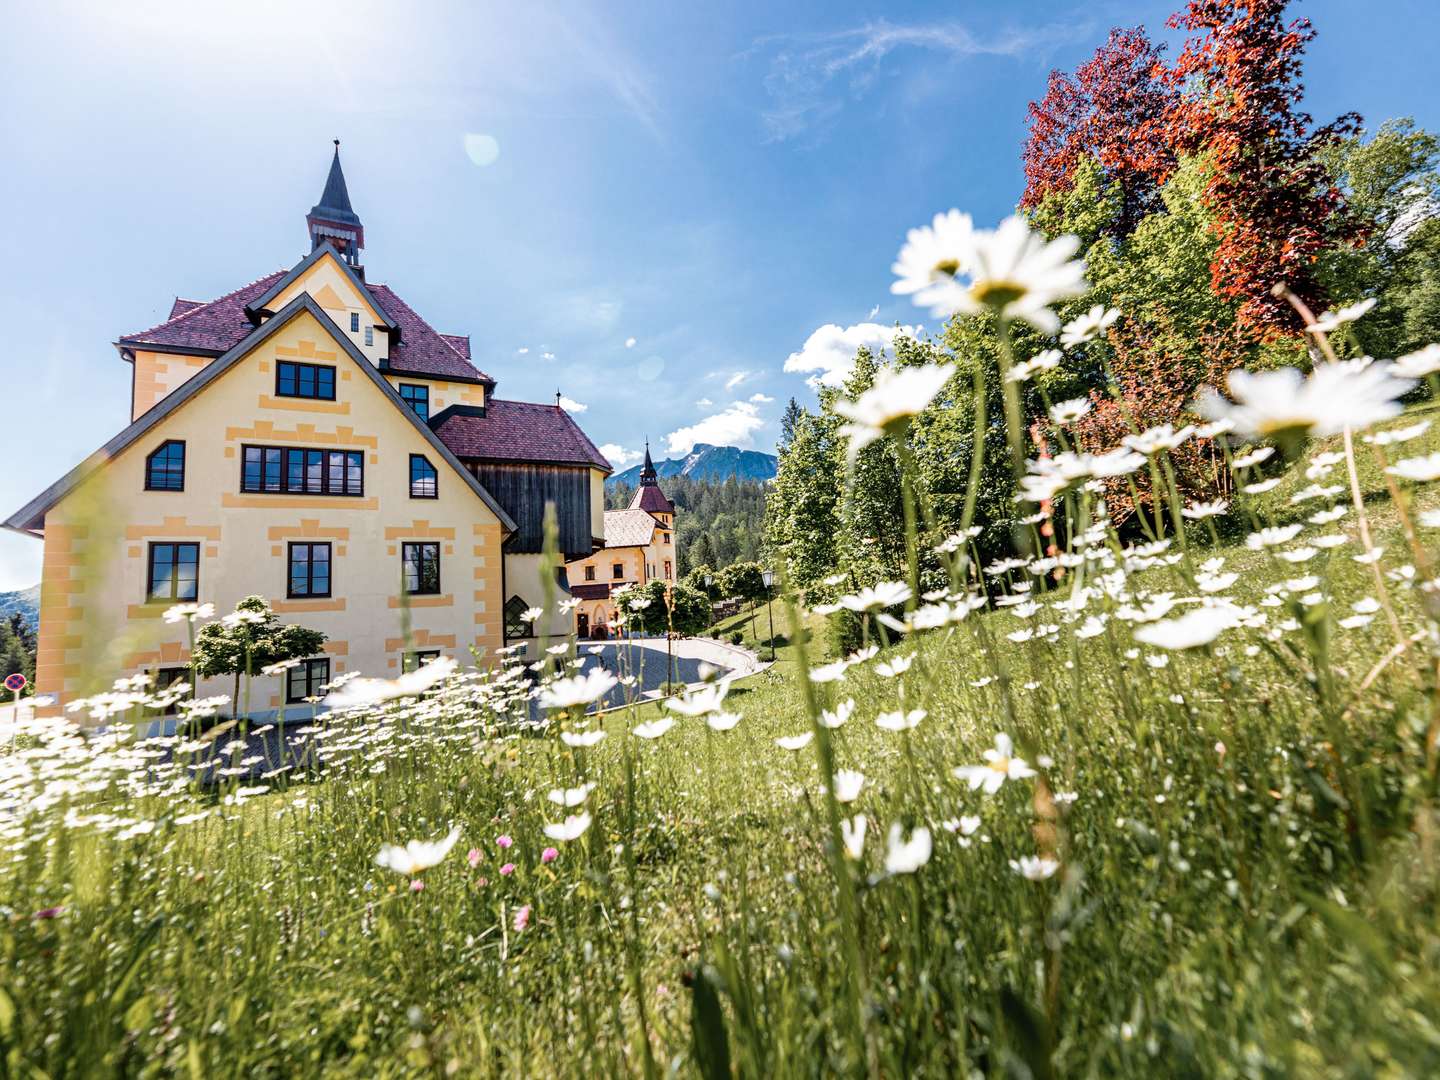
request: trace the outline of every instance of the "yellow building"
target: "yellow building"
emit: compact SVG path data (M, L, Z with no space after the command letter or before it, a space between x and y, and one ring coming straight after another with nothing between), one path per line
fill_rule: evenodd
M168 321L115 343L133 371L130 425L4 523L44 542L36 685L61 703L118 675L159 668L170 679L189 661L187 626L160 618L176 602L213 602L222 614L247 594L265 595L282 618L326 633L325 653L256 689L252 708L302 699L345 670L388 675L437 653L457 654L535 640L519 613L541 602L540 559L544 505L555 504L566 558L588 555L603 543L603 483L611 467L561 407L497 399L496 380L473 364L468 337L438 333L387 285L370 282L360 261L365 232L348 196L337 144L322 198L307 216L311 253L289 270L276 271L211 302L176 299ZM226 680L213 680L199 694L226 693ZM549 630L569 631L568 614Z
M676 579L676 552L674 539L675 507L661 491L647 444L638 489L628 509L604 512L604 549L568 564L566 570L570 591L580 601L575 613L575 632L581 637L605 638L614 634L615 603L612 595L624 586L659 579L668 584Z

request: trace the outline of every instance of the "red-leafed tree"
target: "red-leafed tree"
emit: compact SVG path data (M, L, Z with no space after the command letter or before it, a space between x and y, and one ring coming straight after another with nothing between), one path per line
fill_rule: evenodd
M1026 186L1020 205L1032 209L1050 195L1069 191L1078 165L1088 156L1097 162L1107 183L1117 184L1122 196L1116 230L1124 236L1156 205L1158 188L1174 167L1175 157L1164 135L1164 120L1177 97L1166 76L1160 47L1152 43L1140 26L1132 29L1115 28L1093 57L1070 74L1052 70L1045 98L1031 103L1028 110L1028 133L1023 152Z
M1318 309L1325 304L1313 274L1317 257L1326 249L1351 237L1354 231L1341 194L1316 156L1317 150L1356 130L1360 117L1350 113L1323 127L1313 128L1311 116L1299 109L1303 51L1315 33L1307 19L1285 20L1286 0L1191 0L1186 10L1171 17L1169 26L1193 32L1167 79L1177 94L1166 121L1168 143L1178 152L1203 155L1212 170L1203 199L1213 218L1220 243L1211 267L1211 288L1236 302L1239 325L1264 338L1295 325L1293 313L1269 294L1274 283L1283 281Z

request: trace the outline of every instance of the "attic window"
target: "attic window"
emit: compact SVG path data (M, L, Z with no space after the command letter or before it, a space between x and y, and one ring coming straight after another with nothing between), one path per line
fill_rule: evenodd
M358 313L352 312L350 315L350 331L353 333L360 331L360 317Z
M374 330L372 326L366 326L364 330L364 343L367 347L373 345L374 341Z

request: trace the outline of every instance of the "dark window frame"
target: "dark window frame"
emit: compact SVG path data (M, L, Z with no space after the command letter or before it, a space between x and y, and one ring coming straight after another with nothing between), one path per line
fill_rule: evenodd
M184 481L186 461L186 444L184 440L169 439L163 442L146 457L145 478L144 491L184 491ZM155 483L155 462L163 454L167 454L174 446L179 448L179 463L178 470L167 462L162 470L166 478L172 478L178 471L178 484L167 483L159 484Z
M596 581L597 574L595 565L591 564L584 568L585 572L584 579L587 582L592 582Z
M623 563L614 563L612 566L612 580L619 580L624 578L624 567Z
M242 444L240 459L240 492L246 494L306 495L321 497L364 498L365 452L344 449L286 446L259 444ZM249 476L251 451L257 454L257 484L251 485ZM340 490L334 490L335 466L334 455L340 455ZM319 479L319 491L311 487L312 476ZM270 454L275 454L273 476ZM355 489L351 491L351 480L355 480ZM293 466L298 463L298 474ZM298 455L298 461L291 456Z
M288 360L276 360L275 396L313 400L335 401L336 396L337 371L333 365L314 364ZM293 372L292 389L287 391L283 387L287 368ZM309 380L314 393L303 393L306 373L310 376ZM329 394L320 392L324 383L328 383ZM322 379L321 372L328 373L328 379Z
M398 391L403 401L423 420L428 421L430 413L430 388L427 384L398 383ZM417 398L423 405L423 411L416 407Z
M328 656L307 658L285 672L285 704L304 704L307 697L318 697L320 688L330 682L331 661ZM303 682L303 692L297 694L295 685L297 672ZM317 677L317 671L322 673Z
M286 576L287 599L322 599L331 597L333 588L333 551L331 542L293 541L287 545ZM295 570L297 549L306 549L305 568L306 592L295 592ZM315 549L325 548L325 557L322 561L325 565L325 591L314 591L316 559L314 557Z
M442 654L441 649L417 649L403 654L401 661L402 673L418 670L426 663L439 659Z
M147 550L147 568L146 603L172 603L197 601L199 593L200 543L195 541L150 541ZM156 553L159 548L171 548L169 560L169 595L157 595L155 591L156 581ZM181 549L193 549L195 571L192 591L187 595L182 593L180 576L177 570L184 560L179 559Z
M409 497L413 499L438 499L438 471L424 454L411 454L410 459ZM416 473L417 464L422 464L429 472L428 476L423 475L417 478ZM424 486L428 480L429 488L429 494L424 492ZM422 486L417 494L417 482Z
M404 541L401 548L402 564L402 589L406 595L441 595L441 544L437 541ZM434 549L434 580L432 589L424 587L426 549ZM418 559L415 563L415 588L411 588L410 568L412 563L411 552L418 549Z
M502 615L504 636L506 640L515 640L527 638L533 636L531 625L519 618L519 614L528 609L529 605L519 595L514 595L505 603Z

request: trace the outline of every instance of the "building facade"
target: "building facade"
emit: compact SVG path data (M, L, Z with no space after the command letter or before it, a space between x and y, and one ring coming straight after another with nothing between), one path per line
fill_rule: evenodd
M615 604L614 593L627 585L644 584L652 580L674 581L678 572L674 537L675 507L660 488L647 443L638 489L627 509L604 512L604 547L591 555L567 564L566 571L572 594L579 602L575 612L575 632L581 637L605 638L614 635Z
M337 145L321 200L306 217L311 252L288 270L275 271L213 301L176 300L165 323L117 340L119 355L133 367L129 426L4 523L44 542L36 689L63 702L121 675L148 669L177 670L190 662L188 627L161 619L168 607L186 601L213 602L221 614L246 595L264 595L284 621L303 623L328 635L324 653L252 692L253 708L300 699L345 670L388 675L438 653L492 655L501 645L532 641L536 629L518 616L543 599L540 565L545 506L555 505L565 559L588 556L603 544L606 460L561 407L496 398L496 380L474 365L467 336L438 333L387 285L369 281L362 263L364 228L351 206ZM227 693L226 680L212 680L197 693ZM568 614L547 629L568 632Z

